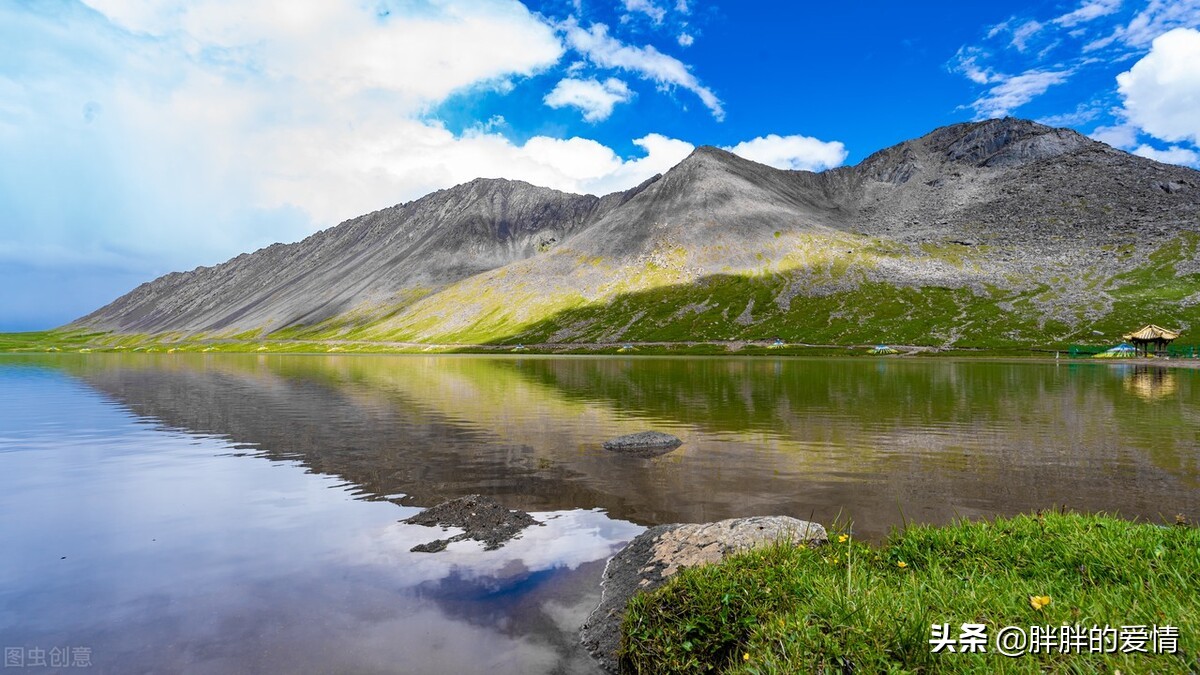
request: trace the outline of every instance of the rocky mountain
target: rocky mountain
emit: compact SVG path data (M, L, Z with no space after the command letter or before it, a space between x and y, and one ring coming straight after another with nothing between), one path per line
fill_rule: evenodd
M290 245L278 244L216 266L163 276L74 323L71 327L126 333L175 332L204 337L244 335L442 342L530 342L782 338L815 343L894 342L969 346L1081 341L1151 321L1184 329L1200 321L1200 173L1122 152L1072 131L1008 118L949 126L873 154L857 165L818 173L776 170L710 147L699 148L675 168L629 191L602 197L571 195L514 181L482 179L354 219Z

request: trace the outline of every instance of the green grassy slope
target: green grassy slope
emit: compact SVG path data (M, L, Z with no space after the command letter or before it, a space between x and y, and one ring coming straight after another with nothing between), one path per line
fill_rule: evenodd
M776 546L730 558L721 564L684 570L663 587L632 599L624 624L623 661L629 672L842 673L1034 673L1195 672L1199 605L1194 588L1200 577L1197 549L1200 533L1196 527L1134 523L1107 516L1052 513L983 522L964 522L947 527L914 527L895 533L878 548L835 534L828 545L816 549ZM1057 648L1010 657L998 652L997 634L1007 626L1083 627L1174 626L1177 640L1157 644L1173 651L1155 654L1155 643L1146 641L1145 654L1117 648ZM931 625L949 624L949 639L957 640L962 623L983 624L989 637L985 653L933 653Z

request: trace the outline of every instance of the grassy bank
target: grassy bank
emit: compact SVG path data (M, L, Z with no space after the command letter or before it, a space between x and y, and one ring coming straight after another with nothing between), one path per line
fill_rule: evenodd
M850 356L871 357L869 344L824 345L796 344L774 345L769 341L719 340L648 344L626 343L498 344L454 344L410 343L367 340L278 338L274 335L211 336L191 334L126 334L55 330L23 333L0 333L0 353L81 352L148 353L212 353L471 353L486 354L509 353L649 356L680 355L795 356ZM877 358L892 358L914 356L962 356L1000 358L1053 358L1055 351L1039 347L983 348L945 348L918 345L899 347L901 354Z
M1052 360L1057 356L1064 360L1090 360L1090 353L1071 357L1069 352L1040 346L1008 347L938 347L927 345L895 345L899 354L878 356L870 353L873 344L774 344L768 340L721 340L656 343L636 343L478 344L446 344L366 340L277 338L275 334L263 335L257 332L228 336L177 333L137 334L52 330L20 333L0 333L0 353L280 353L303 354L348 353L377 354L510 354L657 356L687 356L844 357L877 359L957 357L970 358ZM1200 360L1174 357L1151 361L1160 366L1196 367Z
M777 546L733 557L718 565L685 570L661 589L634 597L623 628L622 662L630 671L642 673L691 672L779 673L973 672L984 673L1068 672L1183 673L1200 671L1200 529L1190 526L1135 523L1107 516L1051 513L940 527L910 527L875 547L859 543L849 536L832 535L829 545L815 549ZM1007 657L997 652L996 635L1003 626L1063 626L1177 626L1178 654L1121 653L1088 653L1088 649ZM949 638L957 639L963 622L987 626L987 653L932 653L931 624L949 624Z

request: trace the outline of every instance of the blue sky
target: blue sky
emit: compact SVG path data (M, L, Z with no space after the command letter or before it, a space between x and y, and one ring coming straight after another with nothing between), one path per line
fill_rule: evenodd
M1011 114L1068 127L1140 155L1200 167L1200 0L1070 0L1020 3L928 2L799 3L690 0L118 0L35 2L0 0L0 199L0 331L45 328L64 323L163 273L216 263L277 241L291 242L343 220L481 176L508 177L577 192L603 193L626 188L670 167L700 144L716 145L781 168L819 170L858 161L876 150L951 123Z

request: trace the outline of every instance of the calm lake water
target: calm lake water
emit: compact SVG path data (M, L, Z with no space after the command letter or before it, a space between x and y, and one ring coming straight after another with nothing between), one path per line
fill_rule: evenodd
M574 358L449 356L131 355L0 356L0 645L50 663L54 649L91 662L93 672L590 673L595 667L576 646L575 630L598 599L597 583L607 557L649 524L783 513L820 522L849 519L858 535L876 539L904 521L936 522L1062 506L1153 519L1200 515L1200 372L1097 363L1024 363L905 359ZM409 553L412 545L445 536L441 531L398 523L426 506L471 493L488 494L545 522L496 552L465 541L439 554ZM647 428L672 432L685 441L677 451L651 460L618 457L600 448L604 439Z

